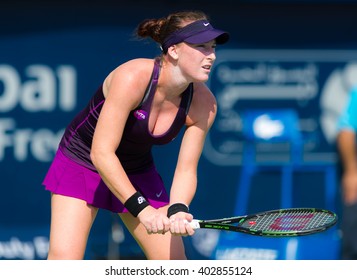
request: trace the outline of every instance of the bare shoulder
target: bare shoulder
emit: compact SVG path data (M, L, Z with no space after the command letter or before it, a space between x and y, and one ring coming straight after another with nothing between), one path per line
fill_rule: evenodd
M117 69L120 70L123 68L123 69L135 72L139 71L144 71L150 68L150 70L152 69L154 61L154 59L142 58L137 58L128 61L120 65Z
M106 78L103 85L103 92L105 97L107 98L111 96L119 102L124 98L130 102L129 106L133 108L140 103L144 95L145 91L150 79L153 69L154 61L153 59L139 58L128 61L122 64L112 71Z
M194 91L193 102L196 103L196 102L202 105L203 104L207 104L205 105L211 106L216 104L216 99L212 92L211 91L205 83L194 83Z
M153 68L154 60L145 58L138 58L136 59L130 60L120 65L116 68L109 74L105 80L106 85L109 86L113 81L118 80L124 80L128 83L133 82L137 83L144 82L148 82Z
M202 83L194 83L194 93L187 120L187 124L190 125L201 123L201 125L205 126L210 127L214 120L215 116L217 112L217 102L215 97L211 91L206 84Z

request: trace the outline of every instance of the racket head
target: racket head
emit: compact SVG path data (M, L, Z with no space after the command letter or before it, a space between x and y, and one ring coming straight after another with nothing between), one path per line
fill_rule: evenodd
M276 237L291 236L298 236L316 233L326 230L336 224L338 219L336 214L333 212L328 210L316 208L292 208L290 209L282 209L267 211L243 217L238 223L237 227L239 231L255 235Z

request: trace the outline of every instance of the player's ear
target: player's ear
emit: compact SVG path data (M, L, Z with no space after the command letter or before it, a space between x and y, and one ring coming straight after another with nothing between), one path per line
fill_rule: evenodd
M178 58L177 45L173 45L169 47L167 53L169 55L174 59L177 60Z

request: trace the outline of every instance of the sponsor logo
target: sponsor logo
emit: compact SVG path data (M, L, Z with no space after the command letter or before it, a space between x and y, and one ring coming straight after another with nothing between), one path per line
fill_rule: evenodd
M255 248L242 248L238 247L236 248L227 248L217 249L215 257L219 260L274 260L278 258L278 251L273 249Z
M142 196L138 197L138 201L137 199L139 205L140 204L141 204L145 202L147 200Z
M46 259L48 252L49 241L47 237L41 236L36 236L31 240L27 240L25 241L15 236L11 236L11 237L8 241L0 240L0 259L21 259L25 260L42 259Z
M143 110L138 110L134 111L134 116L139 120L145 120L147 117L147 112Z
M162 195L163 191L162 189L159 193L156 193L156 197L158 198Z

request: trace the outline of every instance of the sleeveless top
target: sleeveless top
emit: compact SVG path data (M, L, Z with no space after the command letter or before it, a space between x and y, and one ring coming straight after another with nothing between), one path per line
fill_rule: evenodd
M160 70L160 62L158 57L155 61L152 75L143 98L140 105L130 112L125 126L120 144L117 149L116 153L124 169L128 173L134 173L145 170L154 164L152 154L152 146L166 144L172 141L179 133L181 129L185 124L186 117L190 106L193 94L193 86L192 82L182 94L180 105L176 116L170 128L164 134L158 135L153 135L149 130L148 122L150 114L151 106L157 86ZM80 112L77 115L67 127L60 142L59 147L64 154L75 162L91 170L97 172L90 158L90 151L92 143L94 131L105 99L101 86L92 97L86 107Z

